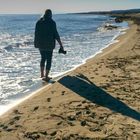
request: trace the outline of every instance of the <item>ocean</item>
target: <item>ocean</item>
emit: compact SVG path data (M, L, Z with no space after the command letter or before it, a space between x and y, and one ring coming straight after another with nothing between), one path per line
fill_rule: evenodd
M40 78L40 55L38 49L34 48L34 35L35 25L37 21L42 15L0 15L0 77L0 115L4 112L11 106L19 100L25 97L31 93L34 86L37 90L37 85L42 82ZM53 61L51 70L50 75L55 77L75 68L80 65L84 63L88 59L94 56L102 51L106 47L115 42L115 38L124 32L128 27L128 22L116 23L114 22L114 18L104 15L99 15L77 14L57 14L52 17L56 21L59 34L60 34L63 45L68 54L65 55L58 53L59 46L57 42L53 55ZM103 27L107 24L115 25L119 27L117 29L107 30Z

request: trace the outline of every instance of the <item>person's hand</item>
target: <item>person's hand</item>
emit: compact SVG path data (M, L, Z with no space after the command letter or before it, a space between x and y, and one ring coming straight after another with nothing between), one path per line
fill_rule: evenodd
M65 51L64 50L63 46L60 46L60 48L58 52L64 54L68 53Z

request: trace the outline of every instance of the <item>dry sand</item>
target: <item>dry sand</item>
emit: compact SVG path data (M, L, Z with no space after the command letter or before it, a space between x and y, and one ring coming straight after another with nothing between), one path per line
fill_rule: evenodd
M62 78L59 81L44 89L19 105L14 108L0 118L0 140L65 140L88 140L101 139L140 140L140 33L139 26L135 24L130 24L131 28L127 32L127 33L119 37L120 42L112 45L104 50L103 53L99 54L95 57L87 61L86 63Z

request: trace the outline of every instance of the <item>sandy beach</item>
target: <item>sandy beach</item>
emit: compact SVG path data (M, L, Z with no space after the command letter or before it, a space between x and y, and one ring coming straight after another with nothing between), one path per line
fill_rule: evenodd
M103 50L103 52L90 59L84 64L64 76L52 85L45 88L44 89L15 107L0 118L0 140L71 140L92 140L97 139L135 140L140 140L140 27L139 22L134 22L130 21L130 28L126 31L127 33L118 37L119 42L114 44Z

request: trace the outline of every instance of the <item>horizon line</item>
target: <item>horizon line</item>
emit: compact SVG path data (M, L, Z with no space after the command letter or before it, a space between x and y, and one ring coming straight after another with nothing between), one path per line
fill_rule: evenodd
M121 9L107 10L101 10L87 11L79 11L75 12L77 11L73 12L53 12L54 16L56 14L75 14L76 13L77 15L77 13L81 14L79 13L84 13L97 12L106 12L117 11L121 11L134 10L140 10L140 8L134 8L130 9ZM34 12L36 13L0 13L0 15L20 15L18 14L23 15L34 15L32 14L37 15L42 15L42 13L38 13Z

